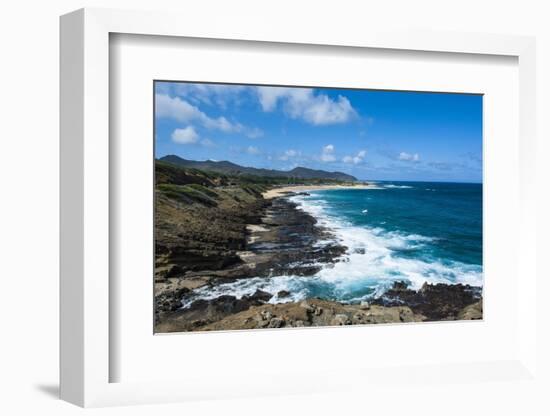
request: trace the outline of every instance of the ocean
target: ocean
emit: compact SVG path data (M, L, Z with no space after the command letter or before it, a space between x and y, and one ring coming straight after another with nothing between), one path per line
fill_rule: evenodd
M335 189L309 192L309 195L297 195L289 198L301 209L315 217L320 225L332 230L333 239L349 248L347 252L336 264L325 264L315 276L277 276L242 279L235 282L199 289L194 298L211 299L221 295L233 295L239 297L252 294L257 288L274 294L284 289L292 294L280 299L276 295L271 299L272 303L295 301L311 297L315 297L347 303L355 303L380 296L397 281L406 281L412 289L418 289L425 283L462 283L481 287L483 283L482 264L482 185L465 183L395 182L377 182L378 189ZM317 244L330 244L334 241L321 241Z

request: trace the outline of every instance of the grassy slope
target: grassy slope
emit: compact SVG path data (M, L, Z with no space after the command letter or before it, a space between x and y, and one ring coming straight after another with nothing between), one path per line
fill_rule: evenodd
M156 279L161 280L167 277L182 277L187 271L216 270L240 262L236 252L243 249L246 241L246 224L257 222L259 213L265 202L260 194L270 187L259 180L249 181L243 178L234 178L221 174L177 167L158 161L156 165L155 212L156 265Z
M188 270L217 270L240 261L235 252L244 248L246 240L246 224L259 223L262 209L268 202L263 199L262 193L274 186L296 184L343 183L339 181L320 179L307 179L272 177L263 177L251 175L241 175L234 176L191 168L185 168L157 160L155 171L155 193L156 199L155 222L156 256L156 280L168 277L182 277Z

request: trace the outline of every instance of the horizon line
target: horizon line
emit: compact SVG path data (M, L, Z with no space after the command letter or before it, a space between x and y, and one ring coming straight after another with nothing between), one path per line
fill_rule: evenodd
M311 168L306 166L297 166L288 170L272 168L250 166L246 166L227 160L219 160L207 159L203 160L187 159L176 154L167 154L160 157L154 157L155 160L159 160L164 157L170 156L174 156L186 161L197 162L210 162L219 163L226 162L246 168L270 170L282 172L290 172L295 169L301 168L319 171L323 171L329 173L339 173L355 177L355 175L337 170L328 170L315 168ZM455 180L422 180L400 179L368 179L356 178L358 181L369 182L405 182L428 183L445 183L468 184L478 184L482 185L484 181Z

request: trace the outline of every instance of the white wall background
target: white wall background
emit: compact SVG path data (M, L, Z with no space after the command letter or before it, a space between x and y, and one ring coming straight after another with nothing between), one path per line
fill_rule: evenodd
M550 32L548 2L532 0L472 0L332 1L316 0L241 1L101 0L76 1L62 0L14 0L2 3L0 14L0 144L0 174L2 197L0 204L0 315L1 319L0 364L0 412L7 415L28 414L77 414L83 410L57 400L58 364L58 165L58 16L81 7L104 7L175 10L187 13L190 20L196 15L207 16L213 12L231 19L232 15L245 13L252 19L264 18L280 21L282 29L289 24L301 25L306 30L311 19L325 23L328 32L338 30L339 25L368 25L370 21L387 22L388 26L415 27L445 30L536 35L538 43L538 103L540 216L539 231L540 267L548 268L543 262L549 247L543 236L550 232L547 215L550 210L546 180L550 179L548 164L550 130L546 121L550 114ZM475 388L457 383L453 393L436 385L429 391L413 390L396 398L389 386L386 394L371 398L368 391L361 397L341 393L325 396L267 398L261 399L93 410L96 414L109 415L166 413L207 414L325 414L363 414L367 413L402 414L549 414L549 404L540 399L544 392L502 383ZM542 302L548 300L550 285L544 281L539 289L539 318L544 321L549 312ZM548 328L539 334L543 342L543 350L550 351ZM541 367L549 375L548 358L542 353L539 357Z

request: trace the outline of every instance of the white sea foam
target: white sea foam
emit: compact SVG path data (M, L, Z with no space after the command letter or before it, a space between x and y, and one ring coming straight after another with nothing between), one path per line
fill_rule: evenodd
M268 278L261 277L240 279L233 282L225 283L214 286L204 286L196 290L189 296L183 300L182 307L187 308L197 299L211 300L224 295L232 295L239 299L245 296L249 296L258 290L266 291L275 295L270 301L270 303L282 303L301 300L307 297L306 284L305 279L312 279L311 277L307 277L288 275L290 276L276 276ZM283 290L290 291L290 296L279 299L277 293Z
M323 224L331 228L335 233L339 241L348 248L348 254L344 255L343 261L338 262L331 268L324 268L316 275L321 279L330 282L344 291L353 289L363 285L377 287L378 291L382 292L397 280L408 280L414 289L420 288L424 282L433 283L462 283L477 286L482 286L481 266L455 262L444 262L440 260L424 260L399 256L398 252L402 250L415 250L435 240L432 238L414 234L405 235L397 232L388 232L380 228L370 228L353 226L328 215L323 209L323 204L298 197L294 199L304 211L316 216Z
M388 184L384 185L384 188L391 189L409 189L413 188L412 186L404 185L397 185L391 184Z

